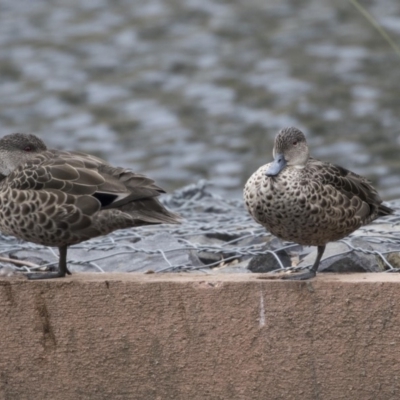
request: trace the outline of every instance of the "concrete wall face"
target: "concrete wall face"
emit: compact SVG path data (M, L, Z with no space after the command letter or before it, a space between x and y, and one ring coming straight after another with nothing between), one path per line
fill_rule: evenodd
M77 274L70 278L51 281L0 280L0 399L186 399L336 399L400 399L400 276L379 274L324 277L319 275L313 282L282 282L261 280L254 276L236 276L98 275Z

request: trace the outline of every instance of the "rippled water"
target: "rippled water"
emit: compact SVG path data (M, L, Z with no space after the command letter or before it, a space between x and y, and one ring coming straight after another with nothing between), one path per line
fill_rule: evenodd
M23 131L37 133L52 147L81 150L97 154L116 164L146 173L168 190L202 178L212 179L221 192L238 197L244 182L257 166L270 161L274 136L280 128L293 124L306 132L314 156L335 162L367 176L378 186L385 199L400 197L400 98L399 94L400 58L349 2L321 0L249 0L243 1L189 0L88 0L82 1L0 0L0 134ZM400 2L396 0L374 0L365 5L396 43L400 43Z

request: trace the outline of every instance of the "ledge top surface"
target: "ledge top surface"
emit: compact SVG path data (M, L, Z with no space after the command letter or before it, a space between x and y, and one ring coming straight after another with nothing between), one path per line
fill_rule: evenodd
M179 283L196 282L272 282L288 285L312 283L313 284L327 282L358 283L381 283L388 282L392 283L396 282L400 283L400 273L353 273L349 274L329 273L319 273L316 278L306 281L294 281L282 280L274 278L270 279L267 277L274 276L269 274L212 274L208 275L199 273L170 273L154 274L132 273L75 273L70 276L63 278L48 280L44 280L28 281L22 274L9 277L0 276L0 281L15 281L31 283L56 282L94 282L119 281L145 283L160 282L175 282Z

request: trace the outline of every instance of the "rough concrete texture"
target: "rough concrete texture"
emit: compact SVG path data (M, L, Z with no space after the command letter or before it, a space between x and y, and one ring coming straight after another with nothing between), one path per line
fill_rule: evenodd
M108 399L268 399L379 400L400 398L400 276L393 274L320 275L312 282L289 282L258 279L260 274L211 276L114 274L76 274L69 278L50 281L0 280L0 399Z

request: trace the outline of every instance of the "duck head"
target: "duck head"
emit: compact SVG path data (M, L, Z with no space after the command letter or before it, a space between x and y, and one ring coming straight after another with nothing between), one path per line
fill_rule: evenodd
M289 127L281 130L276 137L273 150L274 161L270 163L265 173L268 176L272 177L277 175L287 166L293 166L297 168L303 168L306 164L309 157L309 152L305 136L301 131L293 127Z
M13 134L7 135L0 139L0 175L7 176L17 167L42 152L47 150L47 148L43 141L34 135L28 134L15 133Z

